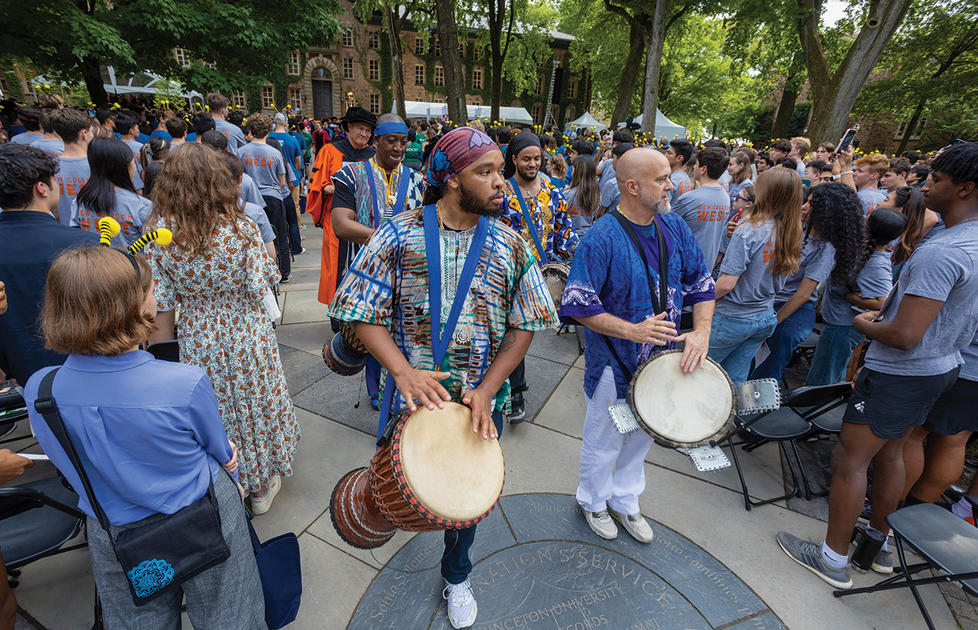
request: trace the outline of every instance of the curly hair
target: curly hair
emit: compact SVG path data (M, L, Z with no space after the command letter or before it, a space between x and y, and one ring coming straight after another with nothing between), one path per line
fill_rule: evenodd
M239 220L245 218L238 204L239 188L220 153L210 146L196 143L184 143L172 149L168 154L162 170L155 181L151 195L154 210L146 225L154 225L157 217L163 218L169 229L173 232L175 245L196 255L206 252L210 247L214 230L221 224L229 224L237 234Z
M810 213L809 218L810 226L815 229L822 239L832 244L835 249L835 264L831 273L831 279L834 284L844 285L857 274L868 258L865 254L866 233L862 205L856 193L849 187L841 183L826 183L811 189L809 199Z
M973 182L978 183L978 142L965 142L952 145L942 150L931 164L932 171L939 171L951 177L953 183Z

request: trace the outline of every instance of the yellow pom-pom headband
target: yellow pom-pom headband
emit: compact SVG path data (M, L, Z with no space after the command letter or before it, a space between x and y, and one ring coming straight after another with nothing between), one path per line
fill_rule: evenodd
M151 242L155 242L160 245L165 246L169 244L172 240L172 232L164 227L147 233L142 236L128 248L130 253L135 254Z
M104 217L98 220L99 233L100 237L99 241L100 245L109 246L112 238L120 233L120 225L116 220L110 217Z

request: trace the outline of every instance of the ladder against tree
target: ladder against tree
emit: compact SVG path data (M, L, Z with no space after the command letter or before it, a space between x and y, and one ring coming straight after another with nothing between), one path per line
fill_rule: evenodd
M557 124L552 112L552 106L555 89L556 74L560 64L560 60L553 60L552 65L552 70L545 110L545 116L541 128L546 129L549 124Z

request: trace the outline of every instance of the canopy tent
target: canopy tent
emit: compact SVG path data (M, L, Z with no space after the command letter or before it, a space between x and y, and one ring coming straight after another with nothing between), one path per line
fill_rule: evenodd
M654 133L656 137L671 139L675 137L685 138L686 134L686 128L673 122L666 117L661 111L657 109ZM628 122L641 126L643 121L643 115L640 114ZM619 126L623 126L627 123L619 123Z
M111 95L136 94L155 94L159 91L156 86L157 82L166 79L150 71L143 71L135 73L129 73L120 79L112 66L104 66L102 70L102 78L108 80L103 86L107 93ZM201 100L204 96L199 92L186 90L183 86L178 84L178 90L183 98L190 100L195 99ZM42 75L40 75L31 80L36 85L55 82ZM65 83L60 82L61 85L67 87Z
M433 118L447 118L448 114L446 103L410 101L405 101L405 107L407 118L411 119L420 118L428 119ZM533 118L526 109L521 107L499 107L499 113L500 119L510 123L529 125L533 124ZM486 118L490 116L491 110L489 106L467 105L467 116L470 121L479 117ZM391 113L397 113L397 103L393 102Z
M575 128L586 128L597 129L606 126L592 116L590 112L585 112L582 116L573 121L569 122L565 124L565 132Z

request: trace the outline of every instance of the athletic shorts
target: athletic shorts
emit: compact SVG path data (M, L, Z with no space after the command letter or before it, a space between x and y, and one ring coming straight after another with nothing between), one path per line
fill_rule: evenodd
M960 368L939 375L927 376L908 376L887 374L863 368L856 380L843 420L855 424L868 425L875 436L885 439L902 438L911 427L923 424L935 403L954 383Z
M931 410L922 428L930 432L942 435L952 435L965 431L978 431L978 382L959 378L937 401Z

